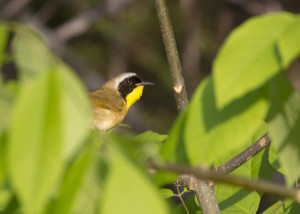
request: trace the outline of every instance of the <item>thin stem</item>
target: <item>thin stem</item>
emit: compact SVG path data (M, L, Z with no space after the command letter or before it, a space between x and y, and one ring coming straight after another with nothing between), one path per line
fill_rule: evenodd
M182 197L182 195L177 185L174 186L176 187L178 194L178 196L181 202L182 203L187 214L189 214L188 208L187 207Z
M212 171L206 168L201 167L195 168L185 165L167 163L161 164L149 161L149 165L153 168L159 170L167 171L187 175L192 175L201 180L208 180L216 182L224 183L245 188L245 189L258 191L258 192L270 194L283 197L291 198L300 203L300 191L297 189L291 189L284 186L260 180L251 179L230 175L228 175L214 171Z
M183 111L187 107L188 103L188 99L185 85L183 76L182 75L182 70L180 61L177 50L176 43L170 19L168 14L168 10L165 3L165 0L155 0L156 9L161 29L164 44L168 61L170 68L170 72L173 86L174 94L175 99L177 104L177 108L179 112ZM205 182L200 182L199 180L197 187L194 191L196 193L199 203L202 198L198 197L200 194L209 198L213 198L215 200L208 200L210 201L205 200L200 203L201 208L203 214L210 213L220 213L220 212L214 191L208 191L212 188Z
M177 104L177 108L180 112L187 107L188 103L188 99L183 76L182 75L182 70L180 61L177 50L176 43L167 8L164 0L155 0L157 12L160 24L162 35L163 40L170 69L175 99Z

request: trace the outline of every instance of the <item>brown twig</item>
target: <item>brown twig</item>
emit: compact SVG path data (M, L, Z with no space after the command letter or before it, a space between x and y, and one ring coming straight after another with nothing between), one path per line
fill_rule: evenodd
M162 34L162 36L165 48L168 61L170 67L170 71L173 87L175 99L177 104L177 108L179 112L183 111L188 105L188 99L184 79L182 75L182 70L180 61L176 45L174 34L166 5L164 0L155 0L155 4L158 17ZM203 214L210 213L220 213L216 197L212 188L205 182L200 181L196 181L197 184L195 189L193 190L196 194ZM208 201L204 199L205 197L212 199Z
M201 180L208 180L216 182L224 183L229 184L234 186L238 186L246 189L274 195L293 199L299 203L300 201L300 191L297 189L291 189L284 186L268 182L261 180L257 180L251 179L230 175L225 174L214 171L208 169L203 167L193 168L189 166L185 165L176 164L168 163L160 164L150 161L148 163L150 167L154 169L177 173L187 175L192 175Z
M180 112L187 107L188 103L188 99L183 76L182 75L182 70L180 61L177 50L176 43L167 8L164 0L155 0L155 4L160 24L162 35L163 40L170 69L175 99L177 104L177 108Z
M135 2L135 0L125 0L118 2L118 4L114 4L109 1L108 1L106 5L100 4L96 7L85 11L72 19L61 25L56 29L56 36L59 42L65 41L68 40L85 32L94 22L99 20L99 18L104 16L110 14L114 13Z
M240 153L236 156L222 165L214 169L214 171L219 172L226 174L227 174L233 171L249 160L262 150L271 143L271 139L270 139L268 134L266 134L249 147L242 152Z
M14 16L22 10L31 0L10 0L12 1L7 1L7 5L6 3L2 8L0 12L0 18L3 19L8 19Z

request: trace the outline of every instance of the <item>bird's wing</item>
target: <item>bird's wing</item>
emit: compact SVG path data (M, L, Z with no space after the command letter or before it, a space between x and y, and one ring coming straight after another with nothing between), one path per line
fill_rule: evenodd
M94 107L99 108L107 109L110 110L115 111L117 112L122 111L122 107L125 105L124 101L117 92L109 88L105 88L105 90L102 88L101 88L97 90L89 93L91 101Z

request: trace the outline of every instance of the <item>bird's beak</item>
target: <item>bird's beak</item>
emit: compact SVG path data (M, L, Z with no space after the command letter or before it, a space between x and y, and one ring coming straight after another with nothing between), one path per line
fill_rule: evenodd
M136 86L141 86L150 85L154 85L154 83L145 81L140 82L142 83L137 83Z

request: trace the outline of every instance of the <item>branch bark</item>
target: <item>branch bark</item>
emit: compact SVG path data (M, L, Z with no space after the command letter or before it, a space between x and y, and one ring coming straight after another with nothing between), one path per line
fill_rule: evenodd
M300 204L300 189L291 189L284 186L268 182L261 180L257 180L251 179L230 175L228 175L214 171L208 169L203 167L193 168L189 166L185 165L166 163L160 164L153 162L148 162L149 166L154 169L159 170L177 173L187 175L192 175L201 180L211 180L209 181L224 183L236 186L242 187L249 190L254 190L260 192L293 199Z
M169 65L170 67L170 72L172 80L173 88L178 110L181 111L187 107L188 101L186 89L183 76L182 75L182 70L180 60L178 54L176 43L167 8L164 0L155 0L155 3L159 21L163 40Z
M172 28L170 19L168 14L168 10L165 3L165 0L155 0L155 4L158 17L162 34L162 36L165 48L168 61L170 67L170 71L173 87L175 99L177 104L177 108L179 112L183 111L188 105L188 99L184 79L182 75L182 70L180 60L178 54L174 33ZM212 186L208 185L208 183L195 179L196 185L193 190L196 194L198 200L203 214L216 214L220 213L217 200ZM194 179L191 175L190 179Z
M8 1L2 8L0 12L0 18L3 19L7 19L11 18L21 11L31 0L10 0L12 1Z

